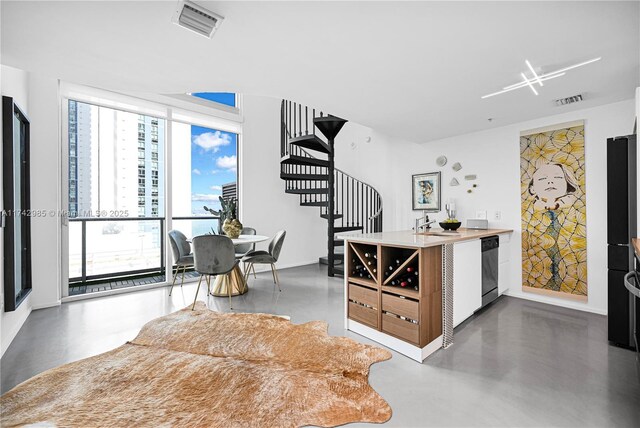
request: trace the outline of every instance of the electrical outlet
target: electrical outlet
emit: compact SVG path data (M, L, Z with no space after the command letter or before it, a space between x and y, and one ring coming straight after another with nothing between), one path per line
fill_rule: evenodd
M495 211L495 215L494 216L495 220L501 220L501 211Z
M487 219L487 211L485 210L478 210L480 211L476 211L476 219Z

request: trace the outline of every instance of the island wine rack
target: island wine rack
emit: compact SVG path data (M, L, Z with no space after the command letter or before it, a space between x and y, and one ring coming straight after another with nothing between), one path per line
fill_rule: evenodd
M348 286L347 318L417 346L424 347L442 334L442 251L441 246L422 248L414 248L349 241L345 255Z

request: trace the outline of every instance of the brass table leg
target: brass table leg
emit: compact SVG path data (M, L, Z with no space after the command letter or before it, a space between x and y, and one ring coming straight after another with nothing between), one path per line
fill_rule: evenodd
M228 275L218 275L214 280L212 295L218 297L228 297L228 287L231 287L232 296L242 295L248 291L248 286L239 266L235 266L233 270ZM228 277L228 280L224 281L224 276Z

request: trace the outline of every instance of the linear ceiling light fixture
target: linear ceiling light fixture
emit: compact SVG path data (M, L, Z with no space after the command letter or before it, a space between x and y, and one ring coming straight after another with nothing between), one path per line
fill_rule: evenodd
M539 95L533 84L537 84L541 87L544 86L543 82L554 78L560 77L565 75L566 71L580 67L600 60L602 58L600 57L589 60L548 73L542 74L537 73L528 60L524 61L534 77L528 78L525 73L521 73L523 81L504 87L502 90L482 96L481 98L483 99L525 87L529 87L533 91L535 95Z
M526 63L528 67L532 73L535 78L537 82L541 87L544 86L541 79L540 78L528 60L525 60Z
M525 75L524 73L521 73L521 75L525 82L530 88L534 93L537 97L538 93L537 91L534 87L529 80Z

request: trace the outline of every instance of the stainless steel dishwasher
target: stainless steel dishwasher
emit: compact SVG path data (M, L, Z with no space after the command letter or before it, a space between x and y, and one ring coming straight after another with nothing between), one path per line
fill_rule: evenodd
M498 280L499 258L499 236L491 236L481 239L482 269L482 308L498 298Z

